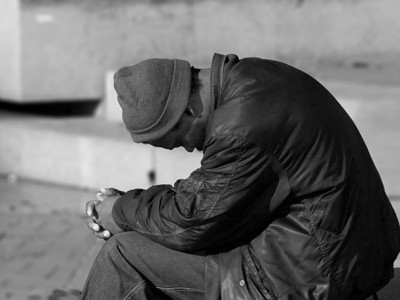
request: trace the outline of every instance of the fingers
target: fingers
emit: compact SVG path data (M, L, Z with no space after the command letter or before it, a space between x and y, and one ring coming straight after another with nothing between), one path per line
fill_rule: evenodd
M101 188L100 190L100 194L101 193L107 196L119 195L123 195L125 193L117 189L113 188Z
M86 224L89 229L90 230L94 232L97 232L101 230L99 229L101 229L99 224L95 223L93 219L91 218L87 218L86 220Z
M93 200L86 203L86 215L89 217L94 217L95 206L101 202L100 200Z
M125 194L124 192L114 188L100 188L100 190L96 193L96 197L99 201L103 201L105 199L110 196L118 195L122 195Z
M94 234L97 238L105 240L109 239L111 237L111 233L109 231L105 230L101 232L95 232Z
M106 230L98 224L93 221L93 219L89 218L86 219L86 224L87 226L93 233L97 238L106 240L107 239L111 237L111 235L110 231Z
M109 197L108 196L100 192L98 192L96 193L96 197L99 201L103 201L105 198Z
M114 188L101 188L96 194L97 200L93 200L86 203L86 213L87 217L86 222L87 227L93 232L96 237L105 240L111 237L112 235L110 231L106 230L100 225L97 223L98 217L96 209L96 206L104 201L107 197L121 195L125 193Z
M99 192L97 192L96 197L98 200L102 201L109 196L115 195L117 192L118 191L112 188L100 188Z

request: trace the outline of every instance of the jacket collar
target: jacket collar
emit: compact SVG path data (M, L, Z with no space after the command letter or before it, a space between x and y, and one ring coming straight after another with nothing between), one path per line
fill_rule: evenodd
M212 122L215 110L224 102L220 96L223 84L227 76L234 65L239 62L239 58L235 54L223 55L215 53L213 57L211 68L210 83L211 98L212 104L212 109L207 126L206 131L206 141L212 126Z
M220 104L220 95L224 80L229 72L232 68L239 60L238 56L234 54L224 55L219 54L215 53L212 60L211 71L211 77L210 81L211 85L211 96L212 106L215 110Z

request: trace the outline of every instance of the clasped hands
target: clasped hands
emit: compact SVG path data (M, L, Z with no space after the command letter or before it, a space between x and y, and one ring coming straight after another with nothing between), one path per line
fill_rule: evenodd
M96 195L97 200L93 200L86 203L86 223L89 229L93 232L96 237L105 240L118 233L123 232L123 231L114 221L112 217L112 209L115 202L124 192L118 190L113 188L101 188L99 192Z

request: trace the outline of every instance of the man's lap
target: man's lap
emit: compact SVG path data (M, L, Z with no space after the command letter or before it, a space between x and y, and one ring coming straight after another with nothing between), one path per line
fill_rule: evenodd
M205 257L200 255L189 254L170 249L156 243L137 233L132 231L118 234L109 239L104 245L97 258L88 279L87 289L94 289L105 288L108 282L113 285L122 284L128 287L125 291L129 289L132 296L127 299L135 299L134 293L144 293L141 290L147 287L152 287L171 297L179 299L187 299L204 298L205 282ZM104 276L103 280L100 278L95 278ZM102 274L104 271L106 275Z

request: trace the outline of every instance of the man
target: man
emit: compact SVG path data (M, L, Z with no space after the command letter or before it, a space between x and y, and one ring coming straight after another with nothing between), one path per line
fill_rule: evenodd
M385 193L383 185L362 138L350 118L330 93L310 76L283 63L255 58L240 59L235 55L215 55L210 69L191 69L189 63L181 60L151 59L119 70L114 78L124 122L134 141L168 149L183 147L189 152L199 148L204 154L200 167L186 179L177 181L174 186L156 185L146 190L136 189L125 193L112 189L103 189L96 200L87 204L88 226L100 238L108 239L97 257L83 291L84 299L363 299L381 289L393 276L393 263L400 249L400 231L398 221Z

